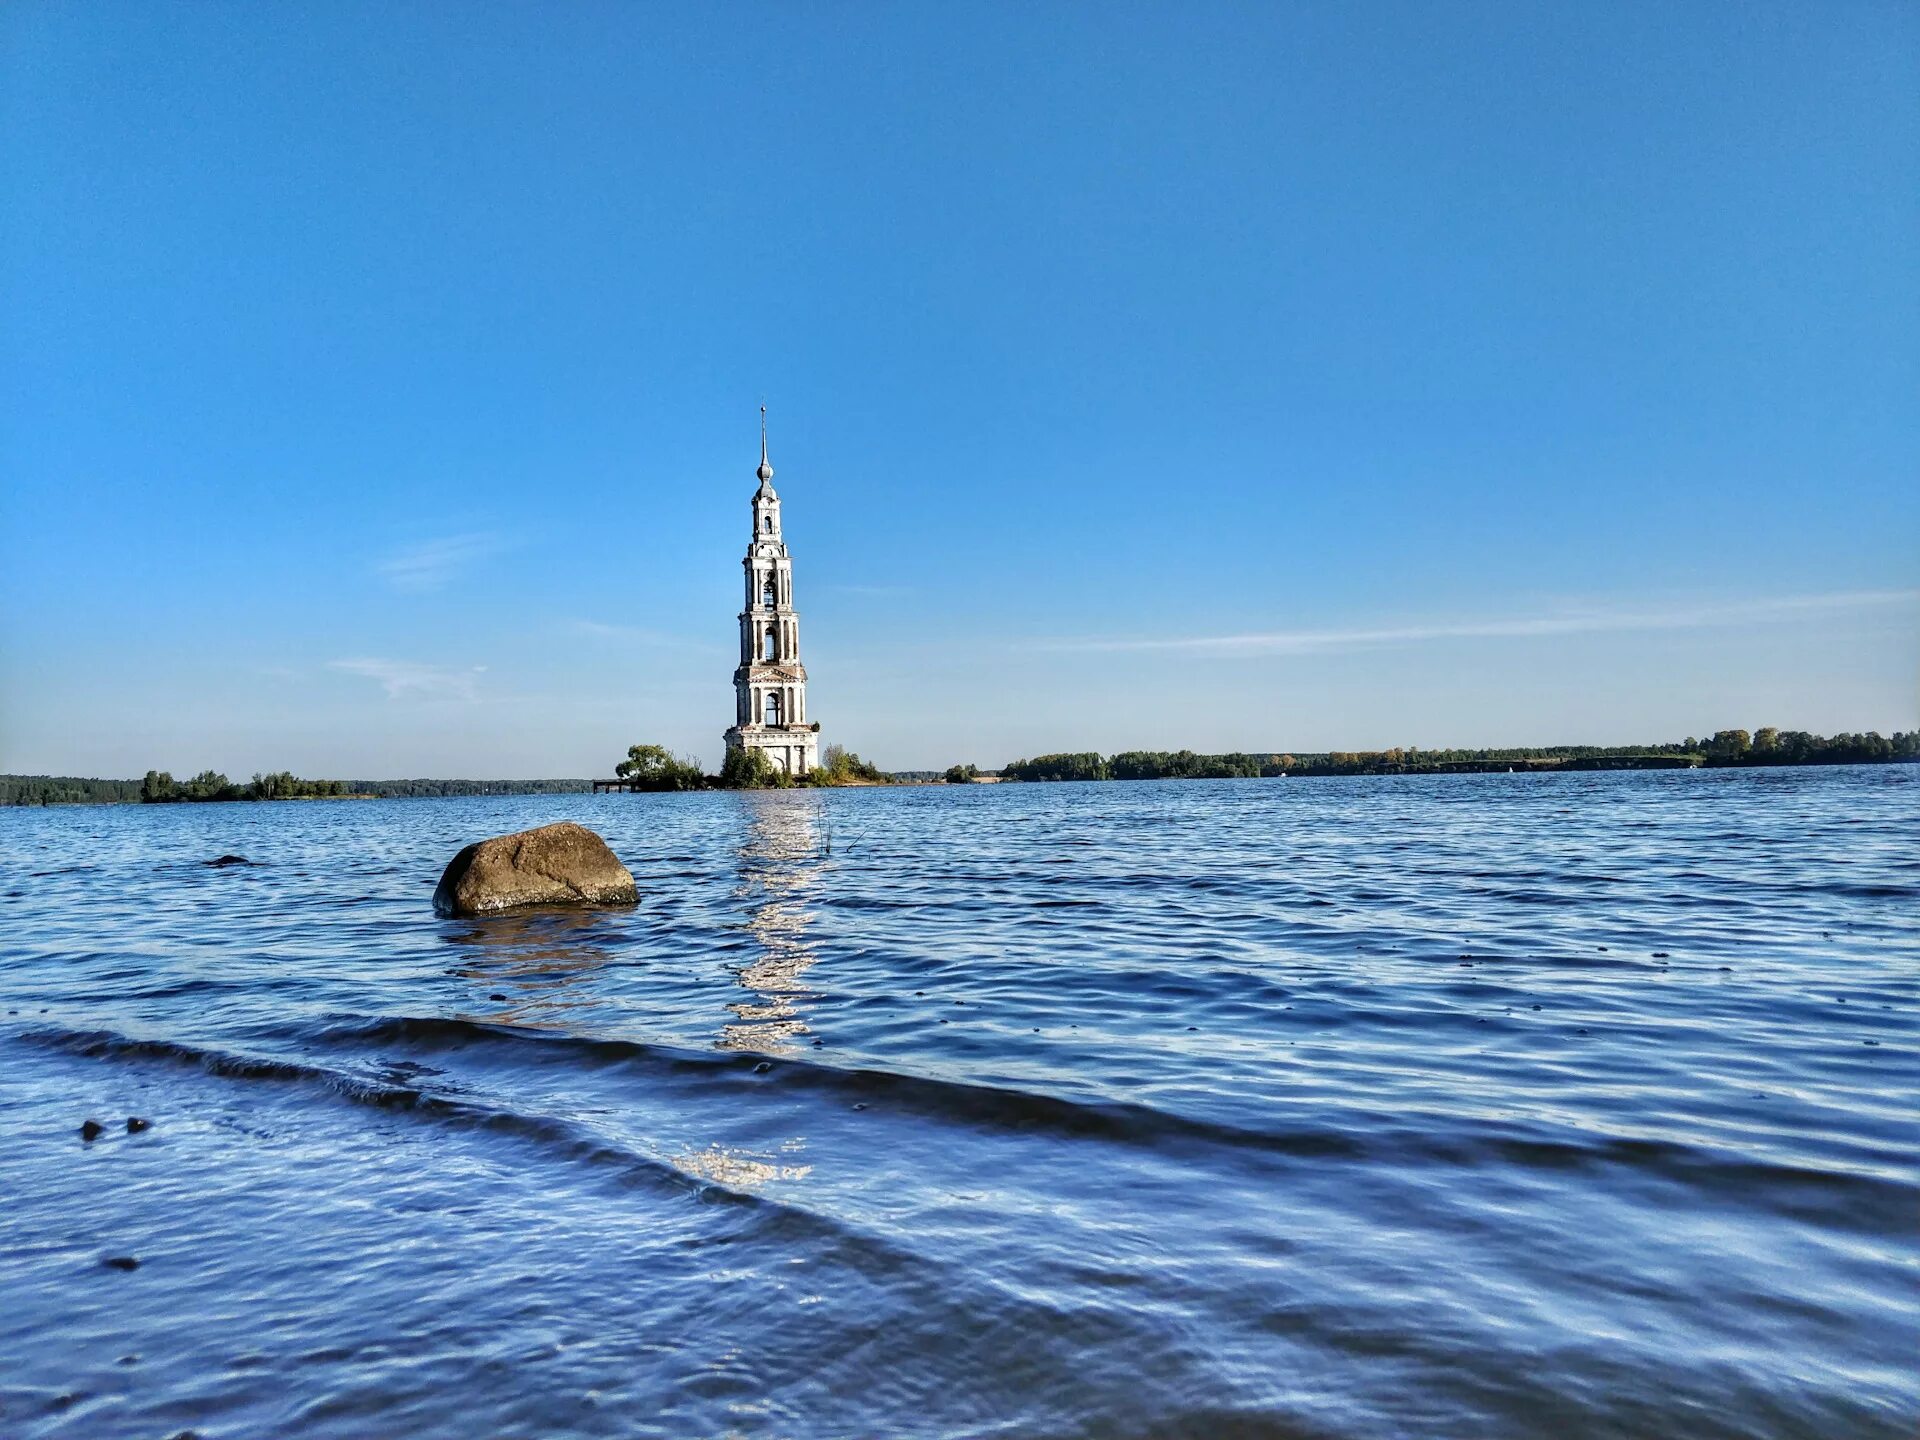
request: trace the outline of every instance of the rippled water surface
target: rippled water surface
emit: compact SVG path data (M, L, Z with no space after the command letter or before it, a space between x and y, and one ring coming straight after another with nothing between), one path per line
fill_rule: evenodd
M1030 1436L1913 1436L1920 1418L1918 769L1841 770L928 788L891 791L81 808L0 816L0 1436ZM638 908L454 922L429 909L440 867L464 842L565 817L600 830L638 878Z

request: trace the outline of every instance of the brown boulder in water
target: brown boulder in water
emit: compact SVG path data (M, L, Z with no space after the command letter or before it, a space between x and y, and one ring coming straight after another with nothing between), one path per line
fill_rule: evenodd
M575 823L563 822L467 845L448 865L433 896L434 910L443 915L469 916L531 906L636 903L635 881L599 835Z

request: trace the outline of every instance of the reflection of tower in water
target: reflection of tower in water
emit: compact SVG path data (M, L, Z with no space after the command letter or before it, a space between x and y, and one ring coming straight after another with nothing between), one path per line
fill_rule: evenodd
M723 1027L718 1048L779 1053L793 1050L792 1038L807 1033L800 1006L813 993L803 978L817 957L806 941L811 916L805 905L824 860L819 819L820 796L745 791L739 796L745 812L745 833L740 849L740 882L735 894L748 904L747 931L760 953L737 972L739 982L753 996L727 1005L737 1019Z

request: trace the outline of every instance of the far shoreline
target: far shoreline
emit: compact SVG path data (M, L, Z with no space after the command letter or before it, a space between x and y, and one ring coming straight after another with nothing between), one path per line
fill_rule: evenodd
M1568 764L1491 762L1422 769L1403 768L1353 771L1305 770L1268 775L1155 775L1019 780L994 773L958 783L922 776L880 781L860 780L818 789L873 791L962 788L966 785L1019 786L1098 785L1216 781L1281 781L1359 779L1432 779L1452 776L1507 775L1556 776L1672 772L1725 773L1730 770L1819 770L1917 764L1914 758L1901 757L1880 761L1855 760L1777 764L1717 765L1677 763L1649 764ZM480 782L488 787L384 794L368 791L323 795L282 796L264 800L245 796L159 802L142 801L137 795L96 798L0 799L0 810L128 806L154 809L273 803L420 801L550 795L598 797L599 793L634 795L741 793L718 787L697 790L596 792L590 780L571 785L549 780L522 782ZM0 782L62 780L68 777L29 777L0 775Z

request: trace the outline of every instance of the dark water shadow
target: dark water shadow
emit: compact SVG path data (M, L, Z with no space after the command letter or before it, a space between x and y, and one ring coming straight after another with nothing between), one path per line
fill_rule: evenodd
M443 940L462 949L461 961L448 972L485 988L488 1000L507 1008L455 1017L540 1028L574 1029L575 1014L592 1008L596 1001L588 981L612 962L613 921L620 912L591 909L557 909L505 913L476 920L448 922Z

